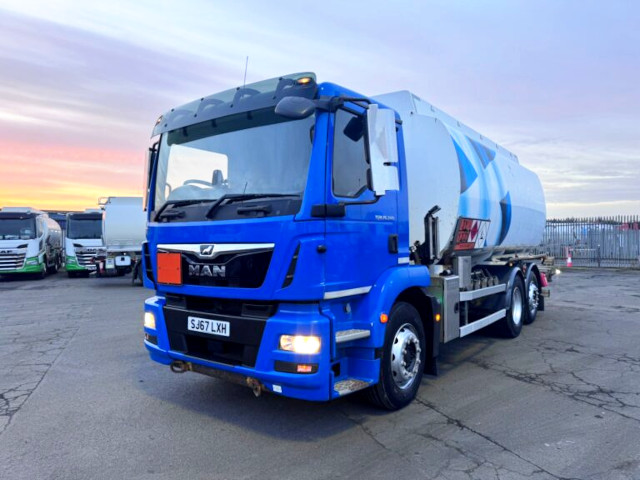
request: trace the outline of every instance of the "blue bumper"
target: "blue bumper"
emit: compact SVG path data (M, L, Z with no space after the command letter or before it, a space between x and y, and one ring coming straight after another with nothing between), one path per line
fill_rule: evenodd
M176 360L194 363L217 370L257 379L271 392L289 397L314 401L326 401L338 396L333 390L334 376L331 366L331 326L330 319L322 314L317 303L301 304L281 303L276 313L267 319L254 367L228 365L188 355L183 352L171 350L163 308L166 304L163 297L156 296L145 300L145 312L151 312L155 317L155 330L145 327L145 333L156 340L157 345L145 339L145 345L153 361L167 365ZM321 348L319 354L303 355L278 349L280 335L315 335L321 338ZM286 373L275 370L276 362L285 362L292 364L317 365L317 371L313 373Z

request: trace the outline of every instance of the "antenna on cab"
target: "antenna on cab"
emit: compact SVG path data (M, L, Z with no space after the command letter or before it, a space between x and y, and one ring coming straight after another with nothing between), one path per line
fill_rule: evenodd
M249 57L247 55L245 65L245 69L243 83L243 89L245 88L246 84L246 78L248 66L248 59Z

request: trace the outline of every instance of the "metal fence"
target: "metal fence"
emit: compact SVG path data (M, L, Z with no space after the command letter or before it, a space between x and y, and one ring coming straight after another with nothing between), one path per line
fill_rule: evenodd
M542 244L537 249L538 253L546 253L556 257L556 265L559 261L566 262L570 256L573 266L598 267L617 267L640 268L640 216L615 216L580 219L553 219L547 220Z

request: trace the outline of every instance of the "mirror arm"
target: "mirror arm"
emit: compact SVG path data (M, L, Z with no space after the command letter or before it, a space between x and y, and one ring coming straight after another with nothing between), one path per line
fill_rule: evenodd
M349 102L357 105L367 110L368 105L372 103L370 99L358 97L332 96L334 97L326 96L322 96L314 101L317 109L330 112L333 112L340 108L343 108L345 103ZM361 114L357 112L352 112L350 113Z

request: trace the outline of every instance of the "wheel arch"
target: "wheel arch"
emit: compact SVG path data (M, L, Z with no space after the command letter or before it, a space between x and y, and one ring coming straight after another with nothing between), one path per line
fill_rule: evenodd
M505 307L507 310L511 308L511 301L512 297L511 292L513 289L516 278L520 278L523 283L523 287L525 284L525 277L520 268L516 266L509 270L507 278L508 278L506 290L505 301Z

